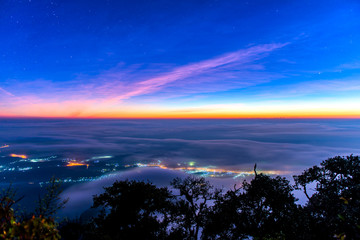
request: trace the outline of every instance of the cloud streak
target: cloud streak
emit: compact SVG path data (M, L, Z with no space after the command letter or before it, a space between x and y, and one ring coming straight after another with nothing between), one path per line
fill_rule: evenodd
M0 92L8 96L14 97L15 96L11 93L0 87Z
M285 46L288 44L284 44L268 44L256 46L246 49L223 55L212 59L190 64L176 68L168 73L139 82L133 85L129 91L125 93L110 99L110 101L116 101L128 99L137 96L152 93L157 91L169 84L181 80L188 79L187 82L194 82L199 81L199 79L193 79L203 74L217 73L220 69L222 71L226 69L237 67L256 60L264 56L265 54ZM217 81L225 80L220 78Z

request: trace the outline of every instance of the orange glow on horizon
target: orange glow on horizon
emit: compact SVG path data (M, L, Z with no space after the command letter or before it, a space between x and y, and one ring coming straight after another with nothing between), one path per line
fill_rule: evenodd
M340 118L356 119L360 118L360 112L358 113L351 112L347 113L325 112L314 113L304 112L300 112L288 113L282 112L284 113L225 113L221 114L213 113L203 113L181 114L158 113L148 114L140 114L142 113L127 115L119 114L115 113L111 114L100 114L84 117L69 117L67 118L96 119L271 119L282 118L297 119L306 118L310 119L315 118L335 118L333 119Z
M11 157L16 157L24 159L25 159L29 158L25 155L14 154L10 154Z
M360 114L309 114L303 113L305 114L221 114L223 115L217 114L203 114L181 115L169 115L165 114L153 115L149 115L123 116L115 114L113 115L101 115L85 117L79 117L85 119L274 119L278 118L301 119L313 119L320 118L324 119L329 118L334 118L332 119L341 118L356 119L360 118ZM76 119L78 117L68 117Z
M195 107L174 107L135 105L119 105L113 106L103 105L94 107L90 104L87 108L83 106L85 110L81 111L69 103L65 104L66 108L55 111L52 109L57 109L57 105L38 105L26 108L26 112L23 111L24 108L11 112L3 112L0 117L11 118L43 118L98 119L238 119L266 118L264 119L279 118L348 118L350 119L360 118L360 107L356 104L347 104L343 102L336 103L307 103L302 104L298 103L293 105L289 104L278 105L274 104L264 105L259 104L255 105L249 104L227 104L207 105Z
M299 112L287 113L283 112L281 113L257 113L253 114L247 113L226 113L222 114L210 113L177 114L161 113L156 113L148 114L144 113L124 114L115 113L97 114L86 116L66 116L68 115L60 116L43 115L39 116L31 115L27 116L21 115L4 116L0 116L6 118L49 118L80 119L275 119L279 118L298 119L324 119L328 118L333 119L360 119L360 113L348 112L343 112L339 113L335 112L320 112L316 113L306 112Z

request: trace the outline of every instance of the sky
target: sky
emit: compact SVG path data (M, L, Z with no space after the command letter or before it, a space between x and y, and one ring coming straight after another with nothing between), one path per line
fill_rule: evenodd
M0 78L0 117L55 117L86 118L221 118L336 117L360 118L360 2L355 0L299 1L276 0L198 1L138 1L102 0L52 1L30 0L25 1L1 0L0 5Z

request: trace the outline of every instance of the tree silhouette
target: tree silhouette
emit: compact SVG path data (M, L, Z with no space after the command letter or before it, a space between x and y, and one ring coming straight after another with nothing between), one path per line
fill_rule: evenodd
M199 178L191 176L184 179L176 178L171 182L171 186L178 190L179 192L178 198L175 204L175 208L172 215L176 215L175 220L174 236L176 232L178 239L181 235L183 239L198 239L200 229L204 226L207 219L208 210L208 205L209 201L215 200L220 193L220 191L215 189L210 183L203 178Z
M219 197L212 209L212 213L209 217L208 223L204 230L205 239L246 239L250 237L254 239L282 238L291 239L293 234L291 224L292 219L297 209L295 202L296 200L292 193L293 188L287 179L280 177L272 178L263 174L256 174L254 179L250 183L245 180L240 188L235 187L224 195Z
M57 224L53 218L41 215L33 216L29 218L25 219L22 217L16 215L13 209L14 204L18 202L16 199L16 192L10 186L7 190L3 191L0 195L0 238L8 240L13 239L20 239L24 240L37 239L52 240L56 240L61 239L57 229Z
M94 234L96 234L104 239L162 239L166 234L166 229L169 223L169 217L168 212L171 202L172 196L167 188L159 188L150 183L131 181L117 181L110 187L105 188L104 193L94 197L94 202L93 207L103 207L103 213L95 219L95 226Z
M254 168L255 177L250 181L244 180L239 188L235 187L225 192L216 189L205 179L191 176L184 179L176 178L171 183L171 188L159 188L150 183L131 181L120 181L105 189L104 193L94 197L94 207L102 209L102 213L89 224L84 225L79 222L71 222L64 226L64 237L87 239L235 239L273 240L288 239L300 240L311 239L360 239L359 229L360 207L360 159L351 155L347 157L336 157L323 161L320 165L308 169L298 176L294 176L295 186L291 185L289 181L283 177L272 177L256 172L256 164ZM297 205L293 193L294 189L301 189L309 200L305 206Z
M346 239L360 239L360 186L360 161L358 156L351 155L346 157L337 156L323 161L319 166L315 166L306 170L300 175L294 177L298 189L302 189L308 200L308 202L304 210L307 215L307 219L311 227L309 230L313 238L325 238L329 239L336 235L340 238L346 236ZM311 197L307 190L311 184L315 187L315 192Z
M62 192L61 186L61 182L57 179L54 177L52 177L49 182L49 183L46 187L46 191L43 197L39 195L39 199L37 203L37 206L35 210L35 214L39 216L48 217L54 217L54 216L58 210L62 209L68 201L68 199L61 200L60 195Z

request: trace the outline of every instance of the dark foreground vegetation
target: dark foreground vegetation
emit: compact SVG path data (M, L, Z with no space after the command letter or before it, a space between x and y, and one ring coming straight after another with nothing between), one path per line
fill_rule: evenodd
M300 175L294 177L295 185L291 185L287 179L280 177L273 178L256 172L253 180L243 182L240 187L235 186L226 192L214 188L203 178L189 177L185 179L173 179L170 188L160 188L148 182L119 181L106 188L104 193L94 197L93 202L94 217L63 221L59 224L54 221L54 214L65 202L59 202L58 196L60 192L58 183L53 178L46 195L39 200L37 209L31 214L16 215L12 207L16 201L14 193L10 189L4 192L0 199L0 238L5 239L124 239L314 239L360 239L360 161L358 156L338 157L323 161L320 165L307 169ZM302 190L309 201L303 206L296 203L296 199L293 194L293 190Z

